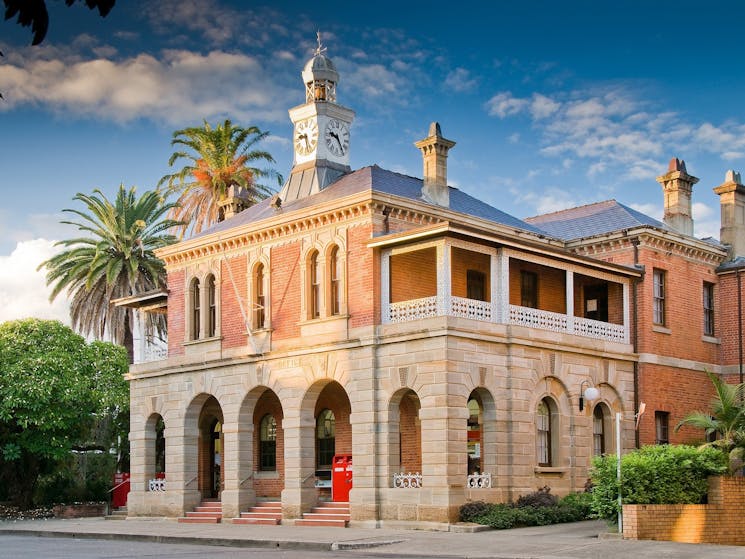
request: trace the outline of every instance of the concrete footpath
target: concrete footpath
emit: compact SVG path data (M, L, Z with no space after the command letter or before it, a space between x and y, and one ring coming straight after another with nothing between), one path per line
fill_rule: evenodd
M252 547L344 552L354 555L389 557L473 558L486 557L498 559L582 559L586 558L609 559L657 559L664 558L687 559L745 559L745 547L628 540L608 536L604 522L596 521L497 531L490 530L471 533L410 530L390 528L328 528L281 526L259 526L223 524L181 524L167 519L111 521L99 518L65 520L57 519L40 520L0 521L0 547L4 536L14 535L114 540L126 540L239 547Z

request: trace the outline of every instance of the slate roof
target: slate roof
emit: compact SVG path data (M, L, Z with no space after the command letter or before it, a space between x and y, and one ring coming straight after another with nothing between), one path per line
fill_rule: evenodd
M625 229L629 229L642 226L649 226L666 230L670 229L667 225L649 216L613 200L608 200L600 202L547 214L526 218L526 222L538 227L551 236L567 241L595 236Z
M339 198L343 198L365 191L373 191L424 202L421 196L423 181L417 178L386 170L374 165L348 173L318 193L282 204L281 211L271 207L271 199L266 199L228 219L215 225L199 234L195 238L241 226L275 216L280 211L288 212L298 210ZM477 217L499 224L539 234L545 234L535 226L501 211L455 188L450 187L450 210Z

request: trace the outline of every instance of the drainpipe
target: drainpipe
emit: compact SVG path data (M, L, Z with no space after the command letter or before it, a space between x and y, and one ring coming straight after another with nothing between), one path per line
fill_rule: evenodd
M633 280L632 299L632 321L633 327L632 344L634 353L638 354L638 312L637 308L638 302L638 290L639 280L635 277ZM633 361L633 368L634 404L634 414L638 413L640 400L639 395L639 365L638 361ZM639 265L639 246L640 242L638 236L630 241L633 247L634 263L636 269ZM638 428L635 431L635 447L640 448L640 440Z
M738 347L739 359L738 357L739 365L739 383L743 384L743 331L742 322L743 318L742 313L742 291L740 270L739 266L736 270L737 286L738 316Z

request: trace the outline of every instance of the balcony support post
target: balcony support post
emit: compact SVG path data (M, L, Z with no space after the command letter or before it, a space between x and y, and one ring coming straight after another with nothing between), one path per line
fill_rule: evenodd
M574 272L570 270L566 270L566 304L567 326L567 331L570 333L574 333L574 320L575 316L574 307Z

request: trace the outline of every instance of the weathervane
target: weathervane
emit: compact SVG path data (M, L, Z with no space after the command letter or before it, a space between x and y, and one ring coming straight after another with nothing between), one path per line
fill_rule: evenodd
M321 55L326 52L327 48L322 46L321 37L321 33L319 29L317 32L317 44L318 44L315 54L317 56Z

